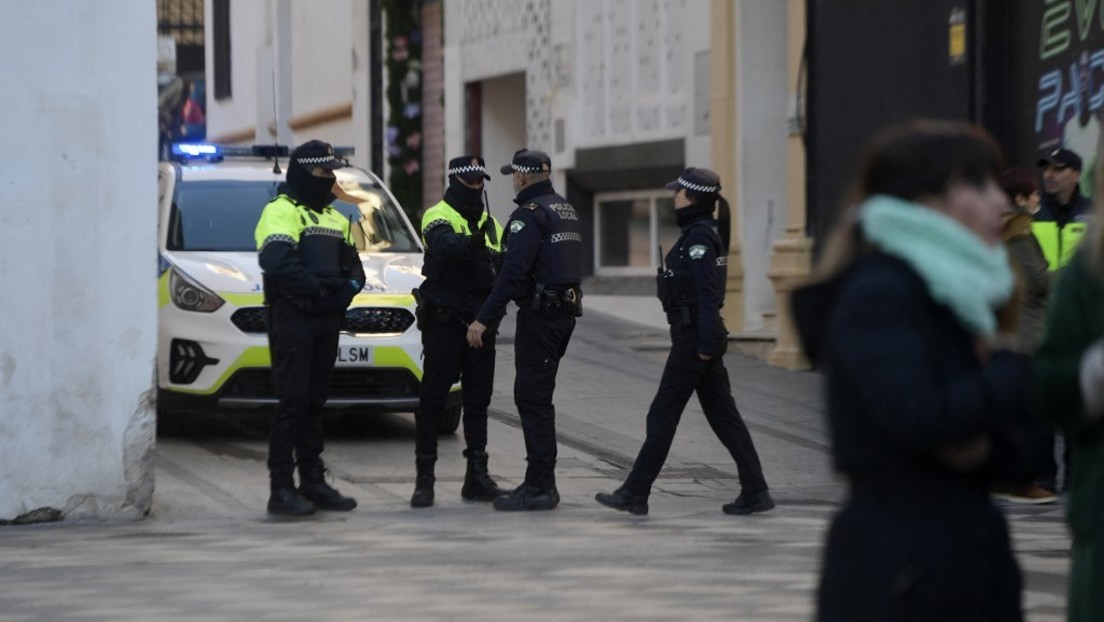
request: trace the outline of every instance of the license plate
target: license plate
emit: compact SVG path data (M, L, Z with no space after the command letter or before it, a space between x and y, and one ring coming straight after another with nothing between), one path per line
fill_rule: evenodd
M373 355L371 346L355 345L344 345L339 347L336 357L336 365L341 366L359 366L372 364Z

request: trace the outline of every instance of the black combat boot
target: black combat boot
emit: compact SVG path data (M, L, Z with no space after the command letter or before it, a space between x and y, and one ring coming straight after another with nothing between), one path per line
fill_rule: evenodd
M596 493L595 500L601 504L614 509L628 512L635 515L644 515L648 514L648 495L640 495L633 493L622 487L620 487L612 493Z
M554 485L547 487L538 487L524 482L519 487L503 496L495 499L493 506L496 511L519 511L552 510L557 506L560 500L559 494Z
M267 507L268 514L280 516L309 516L316 513L316 506L305 498L293 487L273 487Z
M488 470L488 455L485 451L473 450L465 450L464 455L467 459L467 469L461 493L463 499L473 501L494 501L497 497L507 494L506 490L499 488L490 476Z
M435 454L416 454L416 478L415 489L410 501L411 507L419 508L432 506L434 501L434 485L435 481L434 466L437 458Z
M743 492L732 502L722 506L722 510L725 514L734 515L745 515L756 513L765 512L775 507L775 504L767 489L760 492L750 494Z
M342 495L325 481L325 470L321 462L300 469L301 484L299 490L300 494L308 500L316 505L319 509L333 511L350 511L357 507L356 499Z

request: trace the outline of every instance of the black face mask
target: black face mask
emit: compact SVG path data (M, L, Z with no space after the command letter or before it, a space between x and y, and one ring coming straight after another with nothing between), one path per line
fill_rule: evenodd
M470 188L452 176L449 180L449 186L446 192L446 201L464 217L470 219L479 217L483 209L483 188Z
M320 210L332 202L335 197L331 191L336 180L332 177L318 177L309 173L305 167L296 165L289 168L287 182L296 195L299 202L312 209Z

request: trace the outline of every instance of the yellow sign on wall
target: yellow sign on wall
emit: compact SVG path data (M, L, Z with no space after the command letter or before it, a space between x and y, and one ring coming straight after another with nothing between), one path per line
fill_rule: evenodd
M964 62L966 55L966 24L965 22L966 14L965 10L960 7L956 7L950 12L949 25L949 60L952 65L956 65Z

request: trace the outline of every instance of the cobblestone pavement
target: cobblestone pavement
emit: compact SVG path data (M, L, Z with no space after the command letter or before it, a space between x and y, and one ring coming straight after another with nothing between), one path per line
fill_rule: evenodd
M353 513L325 513L304 521L274 520L263 514L267 491L263 418L220 413L198 419L186 436L159 441L156 461L157 489L152 516L139 523L91 524L62 523L0 528L0 620L556 620L808 620L812 614L821 540L844 489L830 471L816 375L773 370L752 359L727 356L738 403L754 434L779 508L765 515L728 517L719 508L739 491L735 468L693 403L686 412L666 469L652 494L650 515L637 518L598 506L592 496L617 486L643 438L643 419L663 363L663 333L592 314L581 324L561 373L557 399L560 452L558 480L563 503L553 512L515 514L494 512L488 505L460 501L462 438L442 438L435 508L413 511L407 504L413 481L413 424L410 415L339 418L329 422L326 457L337 488L360 499ZM1030 621L1063 620L1069 542L1059 505L1030 507L1006 506L1026 582L1024 601ZM503 485L517 485L525 467L521 436L510 399L513 359L507 327L503 335L490 430L491 468Z

